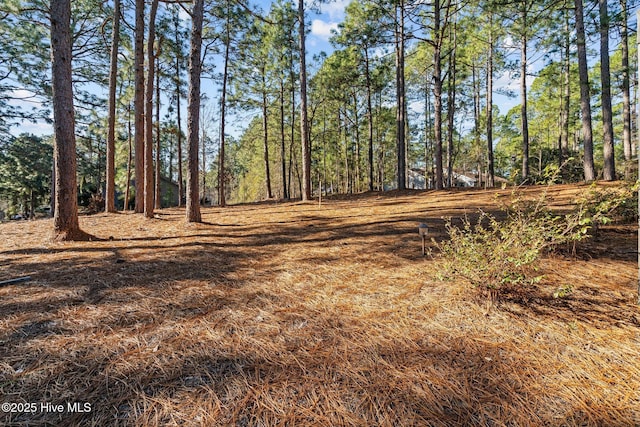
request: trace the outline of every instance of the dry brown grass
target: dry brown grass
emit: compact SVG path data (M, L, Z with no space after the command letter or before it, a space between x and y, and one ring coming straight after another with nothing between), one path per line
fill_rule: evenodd
M50 220L0 224L0 280L30 274L32 281L0 288L0 401L6 402L90 402L91 413L0 413L0 424L10 426L138 425L339 426L565 425L640 426L640 312L635 304L636 240L633 227L608 227L594 240L578 247L575 257L555 255L544 260L545 281L531 292L508 299L500 308L487 312L466 288L434 279L435 261L423 258L416 224L427 221L435 238L444 238L444 217L496 210L496 197L508 197L509 191L492 191L411 192L341 198L315 203L274 203L203 209L204 224L185 225L181 209L162 210L154 221L129 213L96 215L80 218L83 229L105 241L52 243ZM559 186L549 190L553 205L563 210L583 187ZM575 292L562 300L550 296L561 284L572 284ZM525 189L535 195L540 188Z

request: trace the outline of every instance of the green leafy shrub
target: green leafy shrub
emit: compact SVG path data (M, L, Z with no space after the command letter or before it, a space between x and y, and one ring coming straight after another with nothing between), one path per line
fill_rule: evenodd
M588 190L576 200L577 207L585 211L585 217L589 218L592 226L605 225L613 222L628 223L637 221L638 209L638 183L619 186L599 188L596 184L592 184Z
M446 224L449 239L435 245L439 249L441 266L439 275L441 279L462 280L495 302L503 291L521 290L540 281L542 277L539 271L539 260L544 253L560 246L574 243L588 237L593 225L605 223L615 213L633 202L633 187L600 190L593 186L589 192L577 200L572 211L560 214L552 211L547 207L548 198L546 192L534 200L526 200L517 190L512 193L509 205L502 207L506 217L503 221L483 211L473 224L468 218L464 218L461 226L456 226L450 221Z

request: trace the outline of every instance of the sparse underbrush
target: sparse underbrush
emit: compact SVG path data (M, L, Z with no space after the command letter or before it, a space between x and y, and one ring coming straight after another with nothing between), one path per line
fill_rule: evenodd
M184 225L184 209L160 209L153 221L132 213L81 215L81 229L104 239L80 242L50 242L51 219L0 224L0 280L29 275L31 280L0 287L0 404L9 404L9 412L0 413L1 426L295 426L640 426L640 365L635 361L640 347L640 315L636 301L637 289L636 238L627 226L616 224L601 227L599 237L578 243L579 257L543 256L540 265L545 277L536 296L522 304L511 295L499 309L489 313L471 300L462 279L450 284L431 280L438 263L422 254L416 223L427 222L431 237L447 238L443 217L460 217L465 212L483 211L501 220L507 215L496 207L496 199L509 200L509 190L471 190L440 192L399 192L328 199L323 204L278 202L202 209L204 223ZM548 188L549 208L559 216L568 213L585 186L559 185ZM17 411L28 403L62 405L65 411ZM535 201L544 187L530 186L521 193ZM91 412L67 411L72 404L90 404ZM619 184L601 184L598 188L608 191Z
M494 215L481 211L475 224L469 217L463 218L461 226L455 226L450 219L446 225L449 239L435 244L440 253L441 268L438 275L441 280L462 280L473 288L492 303L498 302L503 294L510 292L526 292L526 287L538 283L543 277L540 271L540 258L547 252L569 247L575 252L575 243L592 236L599 226L615 221L628 222L633 219L634 212L637 208L637 186L628 185L602 189L594 185L574 200L572 209L567 212L557 212L550 209L547 191L543 191L536 199L528 199L517 189L513 191L508 204L501 207L507 218L500 220ZM568 284L554 293L554 298L561 298L572 293Z

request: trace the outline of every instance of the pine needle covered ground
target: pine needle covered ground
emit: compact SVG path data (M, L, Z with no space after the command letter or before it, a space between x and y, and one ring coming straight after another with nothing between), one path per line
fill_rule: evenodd
M543 258L543 281L525 294L510 299L490 311L464 285L436 280L437 261L422 256L417 224L427 221L433 238L445 238L445 218L496 211L496 198L509 198L509 190L441 192L407 192L338 198L312 203L271 203L203 209L203 224L184 224L182 209L161 210L154 221L129 213L82 216L81 227L103 241L68 243L51 243L51 220L0 224L0 280L30 274L31 281L0 287L0 403L4 404L0 424L8 426L77 425L327 426L578 425L609 426L640 425L640 311L635 303L637 277L635 225L606 226L592 241L579 243L574 251ZM559 186L549 188L550 204L564 210L586 186ZM563 298L553 298L554 291L569 284L574 292ZM535 196L542 188L530 188L523 191Z

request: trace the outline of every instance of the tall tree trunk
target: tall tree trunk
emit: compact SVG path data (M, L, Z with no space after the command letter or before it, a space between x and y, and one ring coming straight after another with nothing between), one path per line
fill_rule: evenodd
M301 115L300 122L302 157L302 201L311 200L311 152L308 117L307 94L306 50L305 16L304 1L298 0L299 39L300 65L300 105Z
M377 169L378 185L379 183L378 190L380 191L384 191L385 179L385 173L384 169L385 163L385 149L384 147L386 142L384 136L382 136L380 114L378 114L376 120L376 134L379 145L377 155L378 162ZM378 91L376 110L380 113L382 110L382 91Z
M36 200L34 191L32 188L30 192L29 205L29 219L32 220L35 218L35 204Z
M427 73L424 96L425 96L425 106L426 104L425 113L425 172L424 176L425 180L425 188L428 189L433 188L434 165L433 164L433 148L431 114L431 103L430 99L431 87L429 79L429 73Z
M639 249L637 258L638 268L637 297L637 304L640 305L640 251ZM638 190L638 229L637 233L638 237L638 248L640 248L640 187ZM638 56L637 61L638 72L640 75L640 37L637 37L636 44L637 42L637 54ZM636 147L636 154L638 154L637 160L638 164L638 172L640 175L640 151L638 151L638 147L640 144L640 140L636 140L636 144L633 145ZM640 10L636 10L636 22L640 22ZM640 138L640 133L639 135L635 138ZM639 118L637 116L636 120ZM637 92L637 84L636 87Z
M569 141L569 118L571 109L570 104L571 87L570 82L570 75L571 59L570 55L571 35L569 24L569 9L567 3L565 11L565 35L564 58L564 68L563 72L564 76L563 90L564 88L562 107L562 114L560 150L559 162L560 166L568 155Z
M200 200L202 205L205 205L206 201L206 143L208 138L206 133L204 123L202 127L201 148L201 153L202 157L201 161L202 167L202 178L201 193Z
M296 158L294 150L295 140L295 119L296 121L295 112L295 88L293 76L294 73L293 68L293 57L292 55L291 70L291 119L290 123L291 127L290 130L289 153L288 183L289 193L291 197L294 197L295 192L293 191L293 187L291 183L293 178L293 163Z
M180 21L177 12L174 18L175 28L176 59L175 71L176 95L177 133L177 154L178 196L178 207L183 206L184 188L183 173L182 134L181 111L181 78L180 74L181 56L181 47L179 33L179 25Z
M607 7L607 0L599 0L600 34L600 60L602 95L603 138L604 163L603 178L608 181L612 181L616 179L614 147L613 130L613 126L610 75L609 54L609 19Z
M114 9L113 28L110 58L109 87L108 124L107 144L106 153L106 183L105 206L106 212L115 212L115 132L116 110L117 61L118 57L120 19L120 0L114 0Z
M155 55L154 51L155 37L155 21L158 5L158 0L152 0L149 21L147 47L147 72L145 96L145 136L144 147L145 151L144 160L144 166L145 170L144 179L144 217L149 218L154 218L154 186L153 179L154 175L153 158L153 147L154 143L153 134L153 100L155 76Z
M320 179L320 192L319 197L321 197L323 192L323 185L326 189L328 185L327 172L327 146L326 142L327 124L326 106L324 102L322 105L322 113L323 123L322 136L323 160L322 175Z
M267 198L272 199L273 197L271 185L271 181L269 161L268 132L268 102L266 88L266 79L264 65L261 71L262 71L262 101L263 123L263 139L264 151L265 173L265 177L267 193Z
M396 53L396 98L397 102L396 111L396 131L397 153L397 187L400 191L406 189L406 138L405 126L406 122L405 115L406 109L404 68L405 66L405 41L404 26L405 22L404 9L404 0L401 0L396 7L395 45Z
M223 71L223 76L221 98L221 112L220 135L218 175L218 194L219 206L224 207L226 206L226 198L225 189L226 183L225 148L226 107L226 97L228 78L228 70L230 50L230 37L229 6L227 1L227 17L225 29L225 49Z
M125 211L130 209L129 208L130 188L133 156L132 135L131 110L131 105L129 102L128 106L128 110L127 114L128 118L128 152L127 171L127 175L125 192L123 208Z
M160 120L160 68L159 61L156 61L156 74L155 72L156 82L155 89L156 93L155 98L156 98L155 109L155 156L154 201L154 209L161 209L161 163L160 159L161 143Z
M84 234L79 227L77 208L76 159L75 124L72 85L72 70L71 63L72 59L70 25L71 8L70 0L51 0L50 5L51 33L52 81L54 125L54 169L55 183L54 238L61 241L82 239Z
M584 157L583 164L585 181L590 182L595 180L595 169L593 155L592 122L590 100L590 92L588 74L588 68L586 50L586 41L583 16L583 5L582 0L575 0L576 35L578 55L581 101L580 99L581 109L582 131L584 150Z
M174 182L174 140L172 136L175 132L175 128L167 129L168 136L167 140L168 146L168 153L169 157L167 167L167 176L170 182ZM173 191L169 191L168 194L173 195ZM168 199L169 203L172 201Z
M200 104L201 68L202 70L201 60L202 35L204 4L204 0L194 0L194 4L192 14L192 25L190 47L189 68L188 123L188 153L186 218L187 222L201 222L201 215L199 201L198 177L199 167L198 162Z
M372 84L371 79L368 46L364 45L365 61L365 75L367 90L367 111L368 133L368 190L373 192L374 186L374 176L373 153L373 141L374 137L372 99Z
M435 187L438 191L443 188L443 151L442 128L442 90L443 86L442 81L441 56L442 39L441 30L441 17L440 0L434 0L434 21L433 21L435 37L434 54L433 64L434 68L433 78L434 82L434 128L435 150L435 163L436 167L435 174Z
M474 124L473 131L473 145L479 147L480 145L481 129L480 131L481 93L480 73L475 64L471 64L471 73L473 93L473 120ZM484 154L479 154L477 160L477 165L481 164ZM476 186L480 186L480 181L479 178L476 182ZM466 163L463 166L463 174L465 171ZM478 168L478 176L480 173L480 168Z
M489 38L489 53L487 63L487 103L486 107L487 121L486 125L487 139L487 180L486 185L489 187L494 187L495 183L494 157L493 146L493 71L494 51L493 28L493 15L491 13L489 23L490 27Z
M341 143L343 159L343 167L342 178L343 193L346 194L350 192L350 174L348 142L348 138L346 122L346 118L343 117L341 107L337 107L338 115L338 139Z
M294 59L295 41L295 29L292 25L290 29L289 38L289 70L290 92L290 114L291 112L290 127L288 173L287 181L289 194L292 199L297 197L294 186L292 184L294 168L293 167L294 161L298 162L294 151L295 141L296 117L296 88L295 63Z
M450 53L449 87L447 112L448 116L447 154L447 187L451 188L454 184L453 179L453 166L454 148L453 144L454 134L454 128L456 89L456 58L457 42L456 38L457 32L455 17L453 24L450 28L450 36L453 41L452 51Z
M622 20L621 24L622 74L623 109L623 141L624 155L627 162L631 160L631 118L630 85L629 53L628 30L627 18L628 20L627 0L620 0Z
M134 96L134 134L135 156L135 213L144 213L144 182L145 178L144 169L144 155L145 151L144 136L144 126L145 122L144 117L144 91L145 87L144 66L144 14L145 4L144 0L136 0L135 17L134 69L135 73Z
M522 143L522 178L523 182L527 181L529 177L529 136L527 94L527 70L528 66L527 49L528 40L527 33L527 17L526 2L523 2L522 23L521 52L521 77L520 81L521 91L521 121Z
M284 78L281 78L280 83L280 143L281 165L282 178L283 196L285 200L289 199L289 195L287 189L286 153L285 138L285 103L284 99L285 95Z
M359 120L357 104L357 96L355 90L352 93L353 102L354 120L355 142L355 157L354 164L355 168L354 181L355 183L354 188L355 192L360 192L360 183L361 179L360 168L360 160L361 156L360 149L360 143Z

